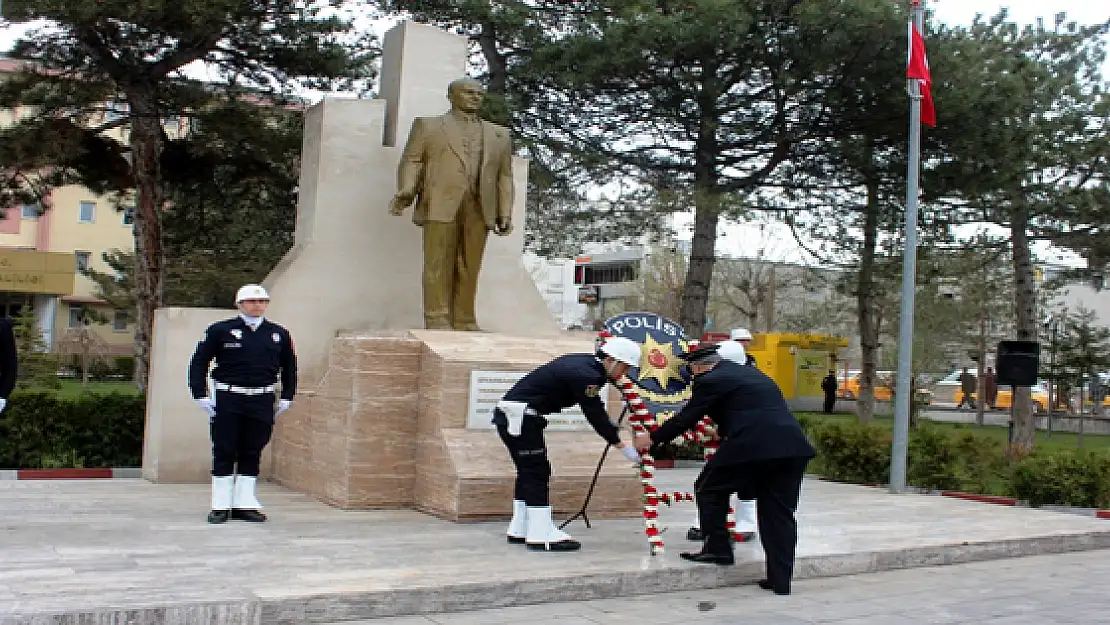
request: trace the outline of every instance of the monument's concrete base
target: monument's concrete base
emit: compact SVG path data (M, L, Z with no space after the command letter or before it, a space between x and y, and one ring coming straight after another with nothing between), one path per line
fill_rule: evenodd
M342 335L334 341L324 376L316 388L304 392L294 408L280 417L273 439L273 478L279 483L344 509L412 508L454 521L500 519L510 514L515 472L509 457L490 422L492 406L508 386L522 374L561 354L593 351L591 334L568 334L547 341L488 333L415 330ZM559 512L574 511L581 505L605 443L577 413L552 417L547 437L553 469L552 505ZM608 454L595 489L590 511L592 517L634 516L641 513L640 486L634 468L615 451ZM611 412L618 414L620 403L613 402Z
M210 497L207 485L161 485L136 479L69 481L0 481L0 600L0 625L197 625L299 625L643 594L749 584L764 576L763 554L758 541L735 545L736 567L706 566L685 562L678 554L698 547L684 538L694 507L684 503L660 510L667 552L649 557L642 519L601 520L587 529L578 521L567 528L584 546L576 553L542 553L505 542L505 523L454 524L410 511L342 511L267 482L258 491L271 520L262 524L235 522L214 526L204 522ZM1036 509L1000 506L925 495L893 495L879 489L807 480L801 497L795 592L805 602L811 578L1110 547L1110 522ZM696 470L662 470L656 480L660 489L688 490ZM634 613L629 622L645 620Z

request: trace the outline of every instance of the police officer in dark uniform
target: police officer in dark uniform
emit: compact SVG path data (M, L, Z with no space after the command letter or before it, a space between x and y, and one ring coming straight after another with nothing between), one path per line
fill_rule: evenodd
M692 427L706 414L716 423L721 443L718 451L706 465L695 483L696 497L702 527L708 537L699 553L681 553L682 558L700 563L733 564L734 558L726 522L729 498L735 493L740 500L754 499L757 503L758 529L766 556L767 578L758 582L761 587L779 594L790 594L797 534L795 515L805 468L815 454L775 382L756 368L731 362L717 353L717 344L694 350L680 357L689 363L694 375L691 398L681 412L649 435L636 436L636 449L648 449L652 444L670 441Z
M618 380L630 367L639 363L642 351L638 344L624 337L606 339L595 354L572 354L561 356L525 375L504 396L495 409L493 422L517 469L512 519L507 532L508 542L525 544L532 550L575 551L582 545L554 526L549 498L549 482L551 471L543 430L548 423L544 416L578 404L591 425L601 437L618 448L629 461L640 462L639 455L632 446L621 442L616 425L610 420L601 396L601 390L608 382Z
M746 353L746 345L751 343L751 334L745 329L733 330L733 335L740 338L723 341L717 344L717 355L724 360L752 367L757 367L757 363L752 355ZM746 542L755 538L757 527L756 501L751 500L737 500L735 508L735 531L741 541ZM700 518L695 518L694 525L687 531L687 539L693 541L704 541L706 537L700 526Z
M8 318L0 318L0 413L6 408L8 398L15 388L18 374L18 360L16 343L12 321Z
M296 390L297 366L292 338L285 328L263 318L270 297L261 285L251 284L239 289L235 300L240 310L239 316L212 324L198 344L190 364L189 385L193 398L209 415L213 454L210 523L224 523L230 518L258 522L267 520L255 495L261 453L270 440L275 418L290 407ZM210 396L207 382L209 366L213 359L217 362L211 373L215 390L214 396ZM275 409L276 383L280 374L281 385L280 399Z

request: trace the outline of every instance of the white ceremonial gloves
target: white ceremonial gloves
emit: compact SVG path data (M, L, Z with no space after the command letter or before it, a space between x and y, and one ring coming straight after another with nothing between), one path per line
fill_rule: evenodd
M207 397L194 399L194 400L208 415L211 420L215 415L215 402L211 399Z
M0 398L0 412L1 414L6 407L6 405L8 400L3 398Z
M638 464L642 461L639 452L631 445L627 444L619 448L622 454L631 462Z
M279 400L277 409L275 413L275 418L290 408L292 404L291 400L282 399Z

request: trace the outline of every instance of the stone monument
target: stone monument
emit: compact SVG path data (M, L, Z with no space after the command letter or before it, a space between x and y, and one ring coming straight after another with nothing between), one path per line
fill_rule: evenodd
M416 118L441 116L447 108L448 85L466 74L467 40L434 27L404 22L385 34L380 100L326 98L306 111L295 245L264 281L272 299L267 315L288 328L294 337L302 379L293 407L279 418L263 464L263 476L343 508L414 508L457 521L507 517L511 510L513 467L489 421L492 404L523 373L562 353L593 351L593 334L561 331L522 262L527 160L511 156L511 213L494 211L492 228L499 233L485 244L475 299L475 320L451 319L470 331L475 321L481 332L424 328L422 229L390 214L402 153L396 138L408 136ZM236 314L233 310L170 308L156 313L144 454L144 477L153 481L207 482L210 457L206 418L193 405L185 385L185 370L192 349L207 323ZM557 512L578 509L605 444L577 413L554 415L548 437L553 466L552 503ZM611 452L603 468L590 510L591 517L640 514L639 483L628 463ZM620 412L619 394L611 393L611 413Z

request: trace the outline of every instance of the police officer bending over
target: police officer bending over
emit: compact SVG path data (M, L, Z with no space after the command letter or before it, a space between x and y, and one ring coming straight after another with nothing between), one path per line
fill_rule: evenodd
M628 460L638 463L640 456L632 447L621 442L617 427L610 420L601 397L601 390L607 382L618 380L632 366L638 364L641 356L640 346L626 337L608 338L595 354L570 354L559 357L527 374L509 390L495 408L493 422L517 469L512 517L507 533L509 542L526 544L531 550L570 551L579 549L581 544L554 526L549 498L549 481L551 473L543 431L548 423L544 416L578 404L589 422L601 437L618 448Z
M759 582L760 587L781 594L790 594L797 535L795 515L806 465L815 454L775 382L756 368L735 363L722 357L716 344L694 350L680 357L689 362L694 375L691 398L679 413L649 435L638 435L635 442L637 449L648 449L652 444L670 441L692 427L705 415L716 423L721 442L718 452L708 461L695 483L696 500L706 540L700 552L679 554L685 559L700 563L733 564L734 558L726 524L729 499L735 493L740 500L756 500L758 529L766 556L767 578Z
M224 523L230 518L258 522L267 520L255 495L261 452L270 440L275 418L290 407L296 390L297 368L293 343L289 332L283 327L263 318L270 297L261 285L251 284L239 289L235 300L240 310L239 316L212 324L198 344L190 364L189 385L193 398L209 415L213 457L210 523ZM217 363L211 374L215 384L215 397L209 397L207 381L209 365L214 358ZM281 397L275 410L275 387L280 371Z

